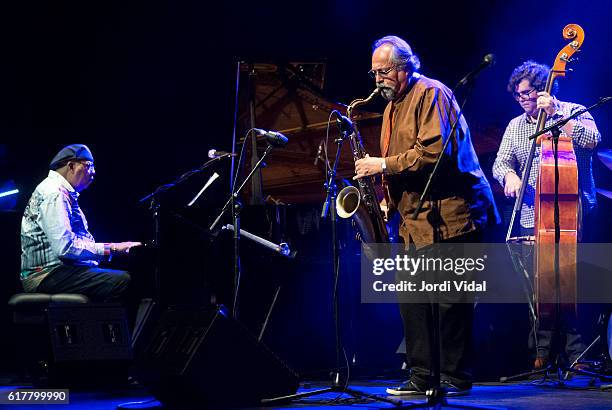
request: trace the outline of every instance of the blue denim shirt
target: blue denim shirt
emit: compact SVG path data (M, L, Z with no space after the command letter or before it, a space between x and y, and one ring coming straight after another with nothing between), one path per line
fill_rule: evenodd
M56 172L51 170L47 178L40 183L34 191L24 212L21 227L21 278L25 291L34 291L40 282L54 269L64 264L71 265L96 266L100 260L107 259L110 252L109 244L97 243L89 231L86 219L78 204L78 194L63 176Z

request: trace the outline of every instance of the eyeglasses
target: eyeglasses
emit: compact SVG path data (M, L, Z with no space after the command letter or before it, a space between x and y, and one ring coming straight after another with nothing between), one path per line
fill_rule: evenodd
M95 166L93 162L87 161L77 161L85 167L87 171L93 171L95 170Z
M531 90L526 90L519 92L513 92L512 94L515 99L517 101L521 99L521 98L528 99L530 94L536 90L535 86L534 88L530 89Z
M375 70L373 69L369 71L368 70L368 75L373 79L375 79L378 74L382 77L387 76L392 70L396 69L402 66L398 65L393 65L385 69L379 69Z

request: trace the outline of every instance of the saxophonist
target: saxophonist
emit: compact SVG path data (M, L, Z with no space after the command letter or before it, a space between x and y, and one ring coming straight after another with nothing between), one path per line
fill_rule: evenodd
M449 135L453 121L458 114L459 108L449 89L439 81L425 77L419 73L420 61L406 41L396 36L386 36L376 41L373 46L371 77L375 80L382 96L388 103L384 112L380 142L382 157L366 157L355 162L355 179L382 173L389 209L399 212L401 219L400 234L408 250L423 251L431 244L445 242L477 243L482 241L482 232L489 219L497 222L498 218L490 186L480 167L465 119L461 117L454 135ZM449 395L468 394L472 386L470 359L473 308L472 304L442 303L440 307L441 385ZM430 337L432 320L430 304L399 303L406 338L407 360L411 370L409 380L396 387L387 389L387 393L394 395L419 395L435 385L430 375L432 361ZM446 139L452 138L429 195L415 221L412 217L429 175Z

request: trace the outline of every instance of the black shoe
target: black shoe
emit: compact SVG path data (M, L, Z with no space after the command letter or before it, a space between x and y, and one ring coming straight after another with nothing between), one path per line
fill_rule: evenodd
M408 380L399 386L395 388L387 388L386 391L387 394L399 396L400 395L426 395L426 389L418 385L412 380Z
M471 386L467 387L461 387L454 384L450 381L444 380L446 381L441 381L440 387L444 389L446 396L450 397L468 395L471 391Z

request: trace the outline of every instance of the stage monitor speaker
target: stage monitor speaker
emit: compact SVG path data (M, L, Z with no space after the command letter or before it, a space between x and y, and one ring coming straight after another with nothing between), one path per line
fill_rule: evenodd
M163 313L149 343L136 360L137 377L140 382L150 389L156 398L165 405L172 406L203 408L204 406L227 407L259 405L261 400L296 393L299 384L297 375L259 341L241 324L231 318L223 306L197 309L186 309L170 308Z
M50 306L47 312L51 354L38 363L40 368L31 368L36 385L77 388L85 388L105 386L126 386L128 381L128 369L132 359L132 352L130 346L130 338L125 309L117 304L91 304ZM33 343L43 344L41 339Z
M48 317L55 362L70 361L98 360L102 361L113 360L131 360L131 355L129 331L124 308L118 305L92 304L87 304L80 306L63 306L53 307L48 310Z

